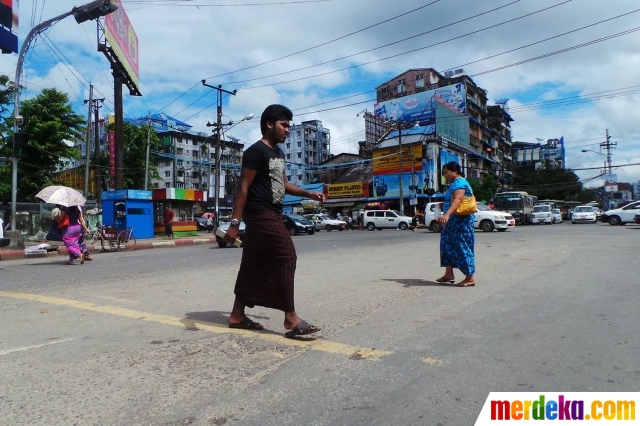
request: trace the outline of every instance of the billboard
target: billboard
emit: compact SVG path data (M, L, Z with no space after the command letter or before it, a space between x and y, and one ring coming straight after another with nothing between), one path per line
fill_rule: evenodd
M3 54L18 53L18 48L19 18L18 14L19 6L19 0L0 0L0 49Z
M116 56L123 66L126 73L136 87L139 88L139 59L138 38L124 9L121 0L112 0L112 3L116 5L119 9L105 17L105 38L111 47Z
M432 90L429 90L374 104L374 114L388 120L394 120L412 123L418 122L420 123L431 122L436 118L435 105L436 96L453 111L459 114L466 114L466 88L464 82ZM468 122L464 122L467 126L468 133Z
M434 96L435 120L436 135L447 141L452 142L467 148L470 148L469 127L469 117L464 113L459 112L458 108L454 107L438 94Z
M373 174L375 175L393 173L399 173L399 146L373 150ZM402 159L403 163L403 172L408 172L412 170L421 170L422 166L422 144L414 144L412 145L403 145L403 155ZM419 158L417 162L415 158Z
M357 182L353 182L334 184L327 185L325 186L328 199L336 198L363 197L369 197L369 185L367 181L359 181Z
M617 176L616 174L605 174L604 177L604 188L605 192L611 192L618 191Z
M389 174L374 176L373 185L374 197L399 196L399 183L400 177L398 173ZM420 169L413 172L402 173L402 177L403 197L409 197L411 193L421 194L426 191L426 183L429 179L424 177L427 175Z

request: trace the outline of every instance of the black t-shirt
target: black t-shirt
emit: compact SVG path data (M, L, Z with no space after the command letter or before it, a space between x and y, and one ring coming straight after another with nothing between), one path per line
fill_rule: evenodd
M261 141L257 141L244 152L242 160L242 167L258 171L256 176L249 189L245 207L245 209L252 210L262 210L271 209L281 213L285 194L284 182L285 158L283 151L278 147L274 149Z

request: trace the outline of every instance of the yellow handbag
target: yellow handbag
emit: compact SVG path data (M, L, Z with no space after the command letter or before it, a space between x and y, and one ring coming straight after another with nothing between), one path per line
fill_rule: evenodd
M469 196L464 196L460 205L454 213L456 215L465 216L474 214L477 210L477 205L475 195Z

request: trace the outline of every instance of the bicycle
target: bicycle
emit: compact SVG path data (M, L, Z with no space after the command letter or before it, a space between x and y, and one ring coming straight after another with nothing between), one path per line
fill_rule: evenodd
M109 227L98 224L98 228L97 228L85 239L88 241L88 245L95 247L95 244L99 239L101 244L101 249L107 252L113 252L119 249L119 245L118 234L114 228Z
M121 247L126 251L131 251L135 250L136 246L136 238L133 232L133 226L124 230L120 231L117 236L117 240L118 248Z

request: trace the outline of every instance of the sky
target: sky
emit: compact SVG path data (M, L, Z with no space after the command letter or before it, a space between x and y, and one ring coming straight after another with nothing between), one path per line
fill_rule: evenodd
M640 96L640 50L640 4L635 0L402 0L394 2L374 0L123 0L123 5L138 36L141 97L124 96L124 116L134 118L161 111L193 125L194 131L211 132L205 123L215 120L216 95L200 81L238 92L223 99L223 118L236 122L252 112L257 118L238 124L229 132L249 145L260 138L258 118L267 105L280 102L294 110L294 123L318 118L331 132L331 153L357 152L357 142L364 139L364 120L357 114L363 110L374 111L375 87L411 68L433 68L439 71L461 68L488 92L489 104L508 98L514 142L565 137L567 166L575 170L587 187L601 185L603 180L588 181L601 173L604 158L599 146L605 139L606 129L617 144L612 161L613 166L640 163L640 109L633 106ZM32 97L45 87L54 87L68 94L75 110L85 116L90 82L106 101L101 113L113 112L113 80L107 59L97 51L96 22L78 24L71 16L37 37L26 55L22 99ZM20 41L39 22L61 14L83 3L72 0L20 0ZM640 165L614 168L620 182L640 181ZM14 78L17 54L0 55L0 72Z

